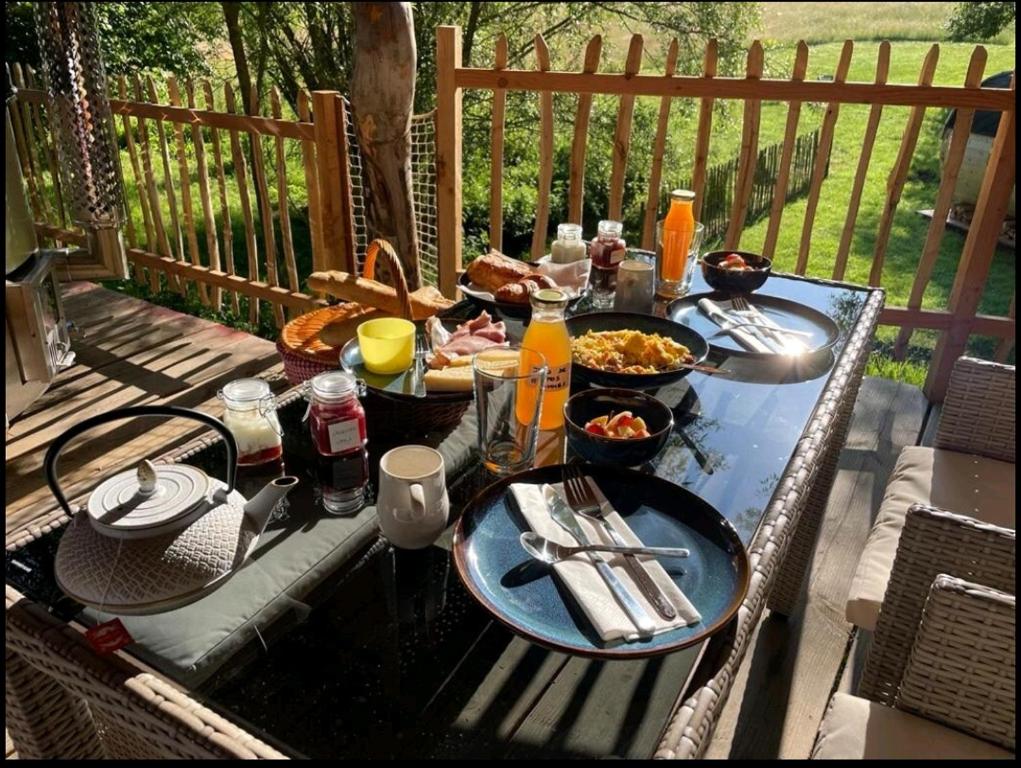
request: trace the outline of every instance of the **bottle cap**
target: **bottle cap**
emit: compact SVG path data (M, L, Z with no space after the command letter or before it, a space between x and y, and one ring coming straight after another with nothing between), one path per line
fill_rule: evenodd
M545 288L537 291L530 295L530 300L533 306L550 307L566 307L568 300L567 294L562 290L554 288Z
M671 191L669 199L687 202L693 202L696 196L694 192L690 190L676 189Z

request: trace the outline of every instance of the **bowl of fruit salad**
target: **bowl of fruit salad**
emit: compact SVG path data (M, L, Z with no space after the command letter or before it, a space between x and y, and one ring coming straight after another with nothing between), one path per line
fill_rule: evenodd
M760 255L749 252L724 250L710 252L701 258L702 274L707 284L718 290L736 293L747 293L759 289L769 276L771 271L771 260Z
M637 390L616 388L596 388L582 391L569 398L564 407L566 431L569 446L575 454L594 464L613 464L625 466L637 466L652 460L665 446L674 425L673 414L667 406L653 396Z

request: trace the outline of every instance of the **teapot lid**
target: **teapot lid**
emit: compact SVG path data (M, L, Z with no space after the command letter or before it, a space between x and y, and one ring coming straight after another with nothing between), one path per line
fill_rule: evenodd
M140 538L176 530L190 523L205 507L211 484L209 477L200 469L184 464L155 465L146 459L134 469L122 472L104 481L90 495L87 508L90 523L100 533L118 538Z

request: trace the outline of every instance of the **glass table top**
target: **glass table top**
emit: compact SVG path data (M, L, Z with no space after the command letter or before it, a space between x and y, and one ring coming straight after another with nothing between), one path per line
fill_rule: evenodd
M350 518L334 518L321 506L321 485L338 467L316 460L303 418L306 404L298 399L281 409L287 471L303 479L274 517L249 564L211 596L157 618L133 617L125 622L138 643L127 650L190 690L197 698L288 753L316 757L650 756L700 653L696 647L654 661L604 662L578 659L542 649L512 635L475 603L458 580L449 552L450 529L434 546L415 552L395 550L377 536L371 507ZM655 394L674 409L676 426L666 449L642 471L653 472L704 497L732 522L745 543L750 542L871 291L774 275L759 292L801 302L835 319L842 333L832 349L792 366L711 354L709 361L732 372L728 377L694 373ZM379 456L395 444L417 442L437 446L446 458L452 517L489 481L478 460L473 406L457 427L437 433L373 437L370 411L370 477L374 483ZM6 557L7 581L63 618L93 624L97 617L61 595L53 582L52 565L60 533L58 529ZM565 460L563 435L545 432L540 444L540 464ZM216 445L187 460L212 474L223 475L224 450ZM242 473L238 487L249 498L266 480L266 476ZM180 646L205 635L209 647L185 655ZM577 708L601 707L598 723L577 717ZM508 319L508 335L520 338L522 322ZM454 310L474 315L473 309L461 303ZM693 291L705 290L697 275Z

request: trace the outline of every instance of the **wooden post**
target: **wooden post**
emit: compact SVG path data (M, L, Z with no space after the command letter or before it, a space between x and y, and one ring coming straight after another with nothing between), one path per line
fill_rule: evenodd
M625 94L620 97L614 140L608 207L610 220L623 221L623 197L627 163L630 147L630 139L635 99L634 95ZM631 39L625 66L625 77L631 78L638 74L640 70L643 47L643 39L641 35L634 34Z
M503 161L506 92L499 88L494 90L491 117L490 172L490 228L489 237L490 248L498 251L502 250L502 237L503 215L502 209ZM508 53L507 41L505 35L501 34L496 41L494 66L498 69L506 68Z
M907 305L907 309L920 309L925 291L932 276L939 253L959 174L971 133L975 110L969 109L957 109L952 136L942 162L942 177L934 206L933 215L927 234ZM986 48L977 45L973 52L964 83L965 87L978 88L981 84L987 58ZM893 357L897 360L903 359L912 335L913 327L906 325L901 327L894 345Z
M758 162L758 139L761 109L761 100L745 100L742 133L742 142L733 200L728 227L725 238L725 249L732 250L737 249L744 226ZM764 62L764 56L761 43L757 40L752 43L747 56L746 75L747 79L761 80Z
M870 270L869 285L880 286L886 249L892 230L893 222L914 154L925 111L925 106L917 106L912 108L903 136L896 161L887 182L887 196L876 238L872 265ZM923 63L918 83L919 87L931 85L938 60L939 46L934 44L930 49Z
M322 238L324 250L321 260L323 269L354 272L355 263L353 235L354 227L350 207L344 205L344 196L350 197L350 186L344 191L342 177L349 180L349 171L343 174L342 167L349 169L342 99L336 91L316 91L312 93L316 144L316 157L318 169Z
M462 265L462 208L461 189L462 157L462 89L457 85L455 71L462 66L461 29L455 26L442 26L437 29L437 49L436 56L437 78L436 149L438 241L439 261L439 286L442 293L449 297L454 296L459 272Z
M671 102L671 97L661 97L656 133L654 141L647 196L646 207L644 214L641 244L642 249L651 250L655 248L655 223L657 219L663 157L665 152ZM675 37L671 42L667 55L665 76L670 77L675 73L678 50L678 42Z
M549 223L550 199L553 170L554 133L553 124L553 93L549 91L539 91L539 161L536 212L532 243L530 251L532 260L537 262L546 252L546 246ZM548 47L541 34L535 37L534 46L537 70L546 72L550 70L550 59Z
M779 166L773 191L773 196L767 229L761 254L767 258L773 259L783 213L786 202L792 160L796 146L798 126L802 102L796 100L789 103L784 137ZM808 47L804 41L799 41L796 48L795 59L791 81L803 82L807 69Z
M935 348L924 387L924 393L931 402L941 402L944 398L951 371L957 358L965 351L971 328L986 283L1011 194L1015 185L1016 139L1015 109L1009 109L1002 114L977 201L975 211L962 253L947 308L954 318L950 328L942 337ZM1011 78L1011 101L1015 99L1015 79Z
M696 137L694 166L692 176L692 190L696 195L693 207L693 211L696 221L700 217L703 201L703 192L705 187L714 102L714 98L710 96L704 96L700 101L698 127ZM707 42L703 66L703 74L706 79L715 78L717 71L718 48L716 41L712 39Z
M593 100L593 93L580 93L575 118L569 176L568 222L583 224L583 208L586 144L588 136L588 128ZM587 43L583 66L583 73L594 73L598 68L602 43L601 35L596 35Z
M414 103L416 56L414 28L410 3L360 3L351 4L354 22L354 69L350 84L350 100L364 171L369 239L382 238L392 243L403 267L405 279L412 290L420 287L420 269L411 165L411 120Z
M871 106L859 156L859 161L847 209L844 227L835 260L833 280L843 280L853 237L855 232L860 203L883 110L883 105L875 104ZM885 41L880 44L878 56L875 81L877 85L884 85L888 76L891 48L889 43Z

